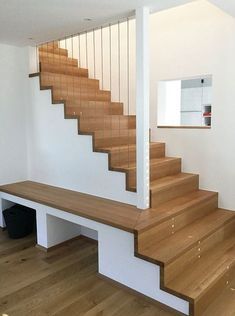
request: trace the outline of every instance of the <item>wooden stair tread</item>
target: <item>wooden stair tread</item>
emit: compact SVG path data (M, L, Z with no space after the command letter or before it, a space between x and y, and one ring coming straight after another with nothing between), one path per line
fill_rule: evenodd
M69 56L55 54L51 51L39 51L39 60L43 59L54 60L62 63L64 61L68 61L77 66L78 66L78 60L74 58L68 57Z
M113 146L109 146L101 148L104 150L111 151L116 151L128 149L136 149L136 144L129 144L131 145L127 145ZM165 143L157 142L150 142L150 147L160 146Z
M194 300L198 300L220 277L228 273L228 267L233 270L235 266L235 235L233 235L218 244L214 247L198 258L186 269L169 283L165 285L171 289L187 296Z
M186 179L192 178L196 176L195 174L185 173L181 173L174 175L165 177L151 182L150 185L151 190L159 190L159 191L169 186L174 186L183 181Z
M150 163L152 166L156 166L156 168L161 167L162 164L165 163L177 160L180 160L180 158L170 157L164 157L160 158L156 158L150 159ZM119 167L122 169L128 169L126 170L136 169L136 163L132 163L128 164L129 163L125 164L121 164Z
M235 217L235 213L234 212L221 209L217 209L208 215L197 220L192 223L174 234L172 236L157 243L154 242L154 239L149 240L146 244L141 246L140 253L145 256L157 261L162 264L166 265L173 261L179 256L189 249L194 246L196 242L203 239L216 230Z
M128 138L128 136L135 136L136 134L136 129L130 129L126 130L112 130L106 131L100 130L102 131L95 131L94 134L95 134L97 138L114 138L124 136Z
M51 72L53 73L70 75L81 77L88 77L88 69L84 68L80 68L68 65L62 64L51 63L41 62L40 64L41 72Z
M154 226L159 224L168 219L176 216L191 207L201 203L206 200L218 195L218 193L210 191L202 190L197 190L176 198L164 203L160 207L152 208L146 211L141 213L136 229L138 232L142 232Z
M43 71L45 72L41 72L40 75L42 81L46 81L50 83L57 84L60 88L61 84L62 83L73 84L77 83L79 84L83 84L84 86L89 85L93 85L99 87L99 80L91 78L83 77L78 77L71 74L72 75L63 74L59 74L51 72Z
M64 56L68 56L68 51L65 49L61 48L50 46L46 47L39 47L39 52L49 52L54 55Z

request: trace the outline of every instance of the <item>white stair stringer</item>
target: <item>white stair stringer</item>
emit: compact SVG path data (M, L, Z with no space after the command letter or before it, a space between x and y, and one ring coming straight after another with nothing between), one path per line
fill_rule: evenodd
M39 77L29 78L30 92L30 99L28 113L28 133L28 179L34 181L81 192L133 205L136 205L136 193L126 191L126 181L125 174L116 172L109 171L108 164L108 154L102 153L94 153L92 147L92 136L78 135L78 125L76 119L64 119L64 105L60 104L52 105L51 90L40 90L39 81Z

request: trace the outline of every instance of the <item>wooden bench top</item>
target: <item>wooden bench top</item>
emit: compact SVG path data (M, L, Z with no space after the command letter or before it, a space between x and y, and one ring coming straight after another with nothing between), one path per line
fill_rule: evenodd
M81 193L74 191L52 186L30 181L21 182L0 186L0 191L35 202L68 212L77 215L108 225L130 232L133 232L141 212L136 207L122 203Z

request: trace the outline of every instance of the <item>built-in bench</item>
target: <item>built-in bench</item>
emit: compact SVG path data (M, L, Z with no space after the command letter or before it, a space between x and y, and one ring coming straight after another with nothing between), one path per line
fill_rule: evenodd
M40 248L49 249L73 238L83 235L98 240L98 272L102 275L118 282L145 295L187 314L189 309L188 302L182 299L165 292L160 289L160 270L157 265L135 257L135 236L136 228L142 220L141 211L133 206L77 192L30 181L22 182L0 186L0 226L4 227L4 223L2 211L15 203L27 206L36 210L37 232L37 243ZM146 213L147 219L151 220L151 214ZM144 219L146 222L146 215Z

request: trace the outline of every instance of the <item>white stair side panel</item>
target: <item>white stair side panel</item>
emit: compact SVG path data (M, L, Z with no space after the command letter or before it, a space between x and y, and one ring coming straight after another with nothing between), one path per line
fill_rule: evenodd
M94 153L92 150L92 137L88 136L78 135L77 126L77 120L69 120L64 119L64 105L53 105L51 102L51 94L50 90L40 91L39 82L39 77L30 78L30 106L28 110L28 133L29 137L28 142L29 179L35 181L85 193L126 203L136 206L136 193L126 191L126 182L124 173L113 172L108 170L108 155L101 153Z

